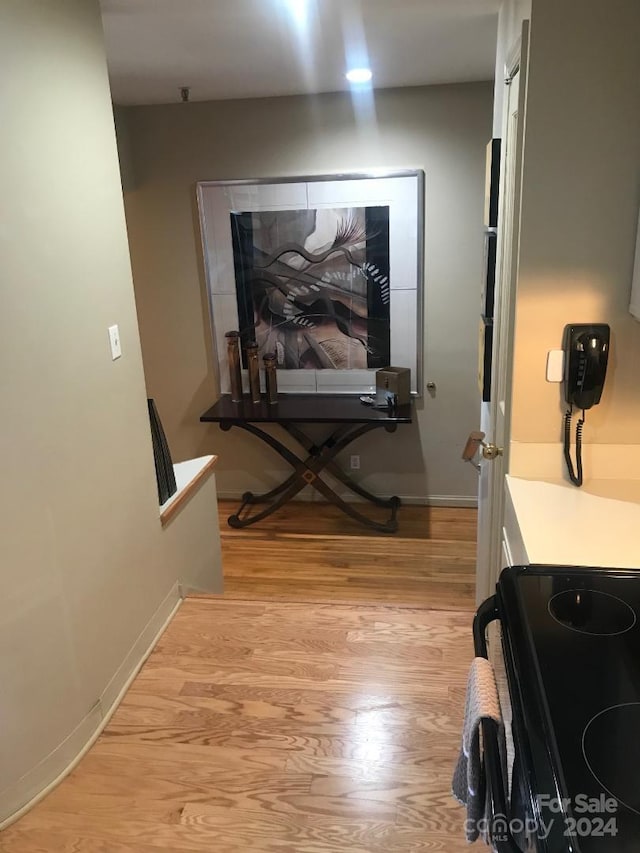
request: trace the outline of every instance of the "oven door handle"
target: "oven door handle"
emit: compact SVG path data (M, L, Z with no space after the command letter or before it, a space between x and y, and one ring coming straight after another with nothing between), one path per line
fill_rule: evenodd
M481 725L486 782L490 801L491 817L491 824L489 833L492 846L496 853L523 853L515 842L509 829L509 811L505 798L506 787L503 777L498 738L499 727L495 721L489 718L481 720ZM491 596L478 609L473 622L474 651L477 657L488 658L486 635L487 626L492 622L499 619L499 614L496 596Z

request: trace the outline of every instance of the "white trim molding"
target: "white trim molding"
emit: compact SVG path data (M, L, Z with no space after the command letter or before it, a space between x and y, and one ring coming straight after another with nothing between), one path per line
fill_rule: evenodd
M100 736L133 681L171 621L181 603L179 584L176 582L140 634L125 659L88 713L62 743L15 784L1 792L2 810L0 817L0 831L16 821L46 796L74 769Z
M477 508L477 495L442 495L412 496L398 495L403 505L458 507L464 507ZM296 498L296 502L308 502L329 503L310 489L305 488ZM241 503L243 492L236 490L218 490L218 500L233 500ZM366 500L349 492L337 494L347 503L367 504ZM391 497L384 495L380 497Z

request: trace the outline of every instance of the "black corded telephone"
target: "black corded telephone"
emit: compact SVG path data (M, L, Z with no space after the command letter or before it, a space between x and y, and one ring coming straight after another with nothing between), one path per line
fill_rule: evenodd
M605 379L609 352L610 328L607 324L574 324L565 326L563 345L565 361L564 366L564 396L568 406L564 420L564 454L571 482L578 487L583 483L581 447L582 443L582 430L585 420L585 411L600 402ZM571 420L574 407L582 410L582 416L579 420L576 429L576 471L574 469L570 453L571 431Z

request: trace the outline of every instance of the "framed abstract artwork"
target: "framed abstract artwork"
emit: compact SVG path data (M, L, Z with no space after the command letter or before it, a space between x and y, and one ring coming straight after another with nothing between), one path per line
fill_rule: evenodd
M239 330L243 355L247 343L257 342L260 356L270 352L276 355L279 390L291 393L370 393L375 390L375 370L391 365L411 368L413 393L421 388L424 197L424 173L420 170L257 180L199 182L196 189L214 342L222 393L230 391L225 333Z

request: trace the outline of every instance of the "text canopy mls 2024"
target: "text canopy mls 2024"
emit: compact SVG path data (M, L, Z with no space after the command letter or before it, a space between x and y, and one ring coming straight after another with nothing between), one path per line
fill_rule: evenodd
M379 175L344 175L258 181L199 182L198 201L214 338L222 392L229 391L225 333L240 330L243 353L249 341L257 341L260 356L273 351L277 358L279 390L292 393L367 393L375 389L375 369L392 364L411 367L413 392L421 386L424 175L420 170Z

